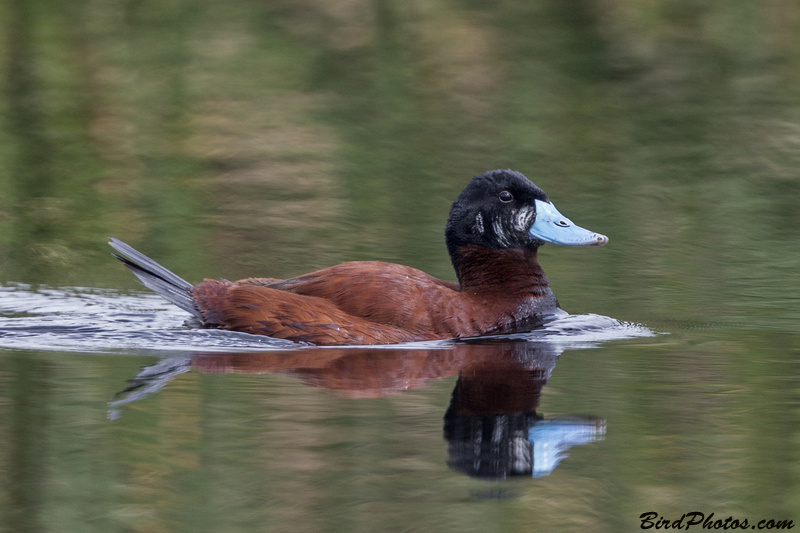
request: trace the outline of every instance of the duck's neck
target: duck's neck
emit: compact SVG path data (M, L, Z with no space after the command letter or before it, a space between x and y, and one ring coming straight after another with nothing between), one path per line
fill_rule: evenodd
M538 262L536 249L495 250L475 245L466 245L458 248L453 255L453 264L457 273L462 291L478 293L494 292L509 295L529 294L535 296L539 296L549 293L549 282Z

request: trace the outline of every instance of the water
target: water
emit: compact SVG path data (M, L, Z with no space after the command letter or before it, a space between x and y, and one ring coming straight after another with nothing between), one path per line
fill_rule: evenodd
M270 530L343 528L435 530L457 528L475 532L490 525L507 531L531 527L633 529L641 512L697 512L751 519L792 517L792 475L779 465L791 464L797 425L794 414L800 395L796 371L797 335L702 327L663 332L597 315L570 315L532 333L462 342L435 342L401 346L340 348L288 347L251 335L185 329L186 315L151 295L92 289L38 289L18 284L5 287L0 331L6 411L6 492L15 496L5 509L13 530L54 527L107 529L164 527L173 530Z
M31 287L22 283L1 287L2 303L0 310L0 347L6 348L115 353L126 350L183 351L218 351L261 350L272 348L303 346L289 341L231 331L192 328L188 323L191 316L154 294L124 294L111 290L79 288L52 289ZM590 347L607 340L653 335L648 329L640 325L626 323L598 315L568 315L528 334L493 336L486 339L521 339L577 348ZM452 346L452 340L403 344L410 349L444 349Z
M793 0L762 3L508 1L499 3L217 2L9 2L0 9L0 294L0 531L639 531L644 512L673 521L696 511L714 519L799 521L800 297L800 209L800 10ZM543 246L539 258L567 317L523 336L376 348L312 348L234 333L186 329L186 314L143 290L110 253L109 236L128 242L188 280L296 275L351 259L405 263L447 280L454 277L442 236L450 203L473 175L494 168L515 168L533 179L574 223L609 236L609 245L589 250Z
M582 412L540 413L540 398L564 352L596 349L611 340L654 338L654 333L642 326L597 315L569 315L530 333L479 339L378 347L321 348L294 346L261 337L220 331L185 329L181 323L187 316L154 296L85 289L37 289L18 284L4 287L0 339L15 384L33 378L33 390L8 389L11 403L39 420L32 434L11 423L12 449L23 446L31 461L9 466L24 479L44 460L66 476L88 476L89 494L60 495L51 513L64 513L88 497L101 509L96 527L119 527L108 511L122 512L141 488L130 475L141 467L160 499L185 498L186 512L195 515L202 500L232 491L207 518L180 518L180 528L207 527L206 521L233 513L252 516L240 526L283 529L283 514L306 516L310 511L285 490L304 496L310 482L331 505L327 519L347 525L350 506L364 508L367 527L385 527L385 506L396 507L398 499L419 519L446 526L433 510L417 509L432 498L440 504L519 499L521 486L495 486L496 481L517 477L529 480L546 478L579 447L604 441L607 421L601 415ZM151 493L133 517L116 519L146 528ZM24 438L57 439L39 456ZM45 399L66 416L52 419L34 406ZM121 483L125 488L95 500L92 491ZM152 519L173 528L171 512ZM129 458L141 445L156 455ZM168 448L182 457L177 462L162 455ZM446 495L426 483L444 487L456 482ZM194 405L187 411L163 406ZM78 453L77 463L60 454ZM40 518L47 527L51 518L44 512ZM75 527L88 516L73 517ZM316 527L304 519L301 529ZM184 487L184 478L197 480Z

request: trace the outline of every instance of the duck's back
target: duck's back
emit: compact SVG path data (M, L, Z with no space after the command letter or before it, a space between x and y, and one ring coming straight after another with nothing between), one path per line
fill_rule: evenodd
M193 294L208 325L219 325L231 329L322 344L367 344L400 342L457 336L459 316L470 311L463 304L457 283L440 280L412 267L382 262L347 262L286 280L252 278L233 283L225 281L207 280L194 288Z

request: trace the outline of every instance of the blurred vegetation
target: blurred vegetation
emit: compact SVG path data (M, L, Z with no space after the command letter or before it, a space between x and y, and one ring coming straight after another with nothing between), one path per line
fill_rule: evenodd
M748 314L774 319L767 302L780 300L800 256L795 236L800 150L800 6L789 0L757 3L588 1L486 2L222 2L85 0L68 4L13 0L2 4L0 81L0 279L60 285L136 286L106 254L105 238L117 235L190 279L260 275L288 276L348 259L379 259L409 263L442 277L453 278L441 240L449 204L471 176L489 168L514 167L538 182L572 219L610 235L612 245L603 250L544 250L543 262L566 306L588 294L593 310L608 312L633 302L641 320L678 315L690 300L699 317Z

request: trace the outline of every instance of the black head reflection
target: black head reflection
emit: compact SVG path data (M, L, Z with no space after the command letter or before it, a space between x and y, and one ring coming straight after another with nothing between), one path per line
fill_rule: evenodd
M545 419L536 412L542 390L555 366L560 351L549 343L515 342L490 347L495 355L490 358L476 358L461 369L444 421L444 436L449 445L450 466L471 476L485 478L506 478L512 476L542 477L550 474L571 446L602 439L605 432L605 422L595 417L575 417ZM486 345L477 345L472 350L486 350Z
M309 386L328 389L349 398L376 398L423 386L426 381L459 375L444 417L444 437L448 444L450 467L471 476L485 478L506 478L512 476L540 477L550 474L571 446L603 439L605 422L594 417L568 417L546 418L537 413L541 393L555 366L562 348L547 342L480 339L480 342L463 342L431 349L387 348L313 348L255 353L220 353L188 355L164 359L140 371L109 405L109 419L117 419L125 403L134 402L156 392L183 373L192 370L205 373L292 374Z

